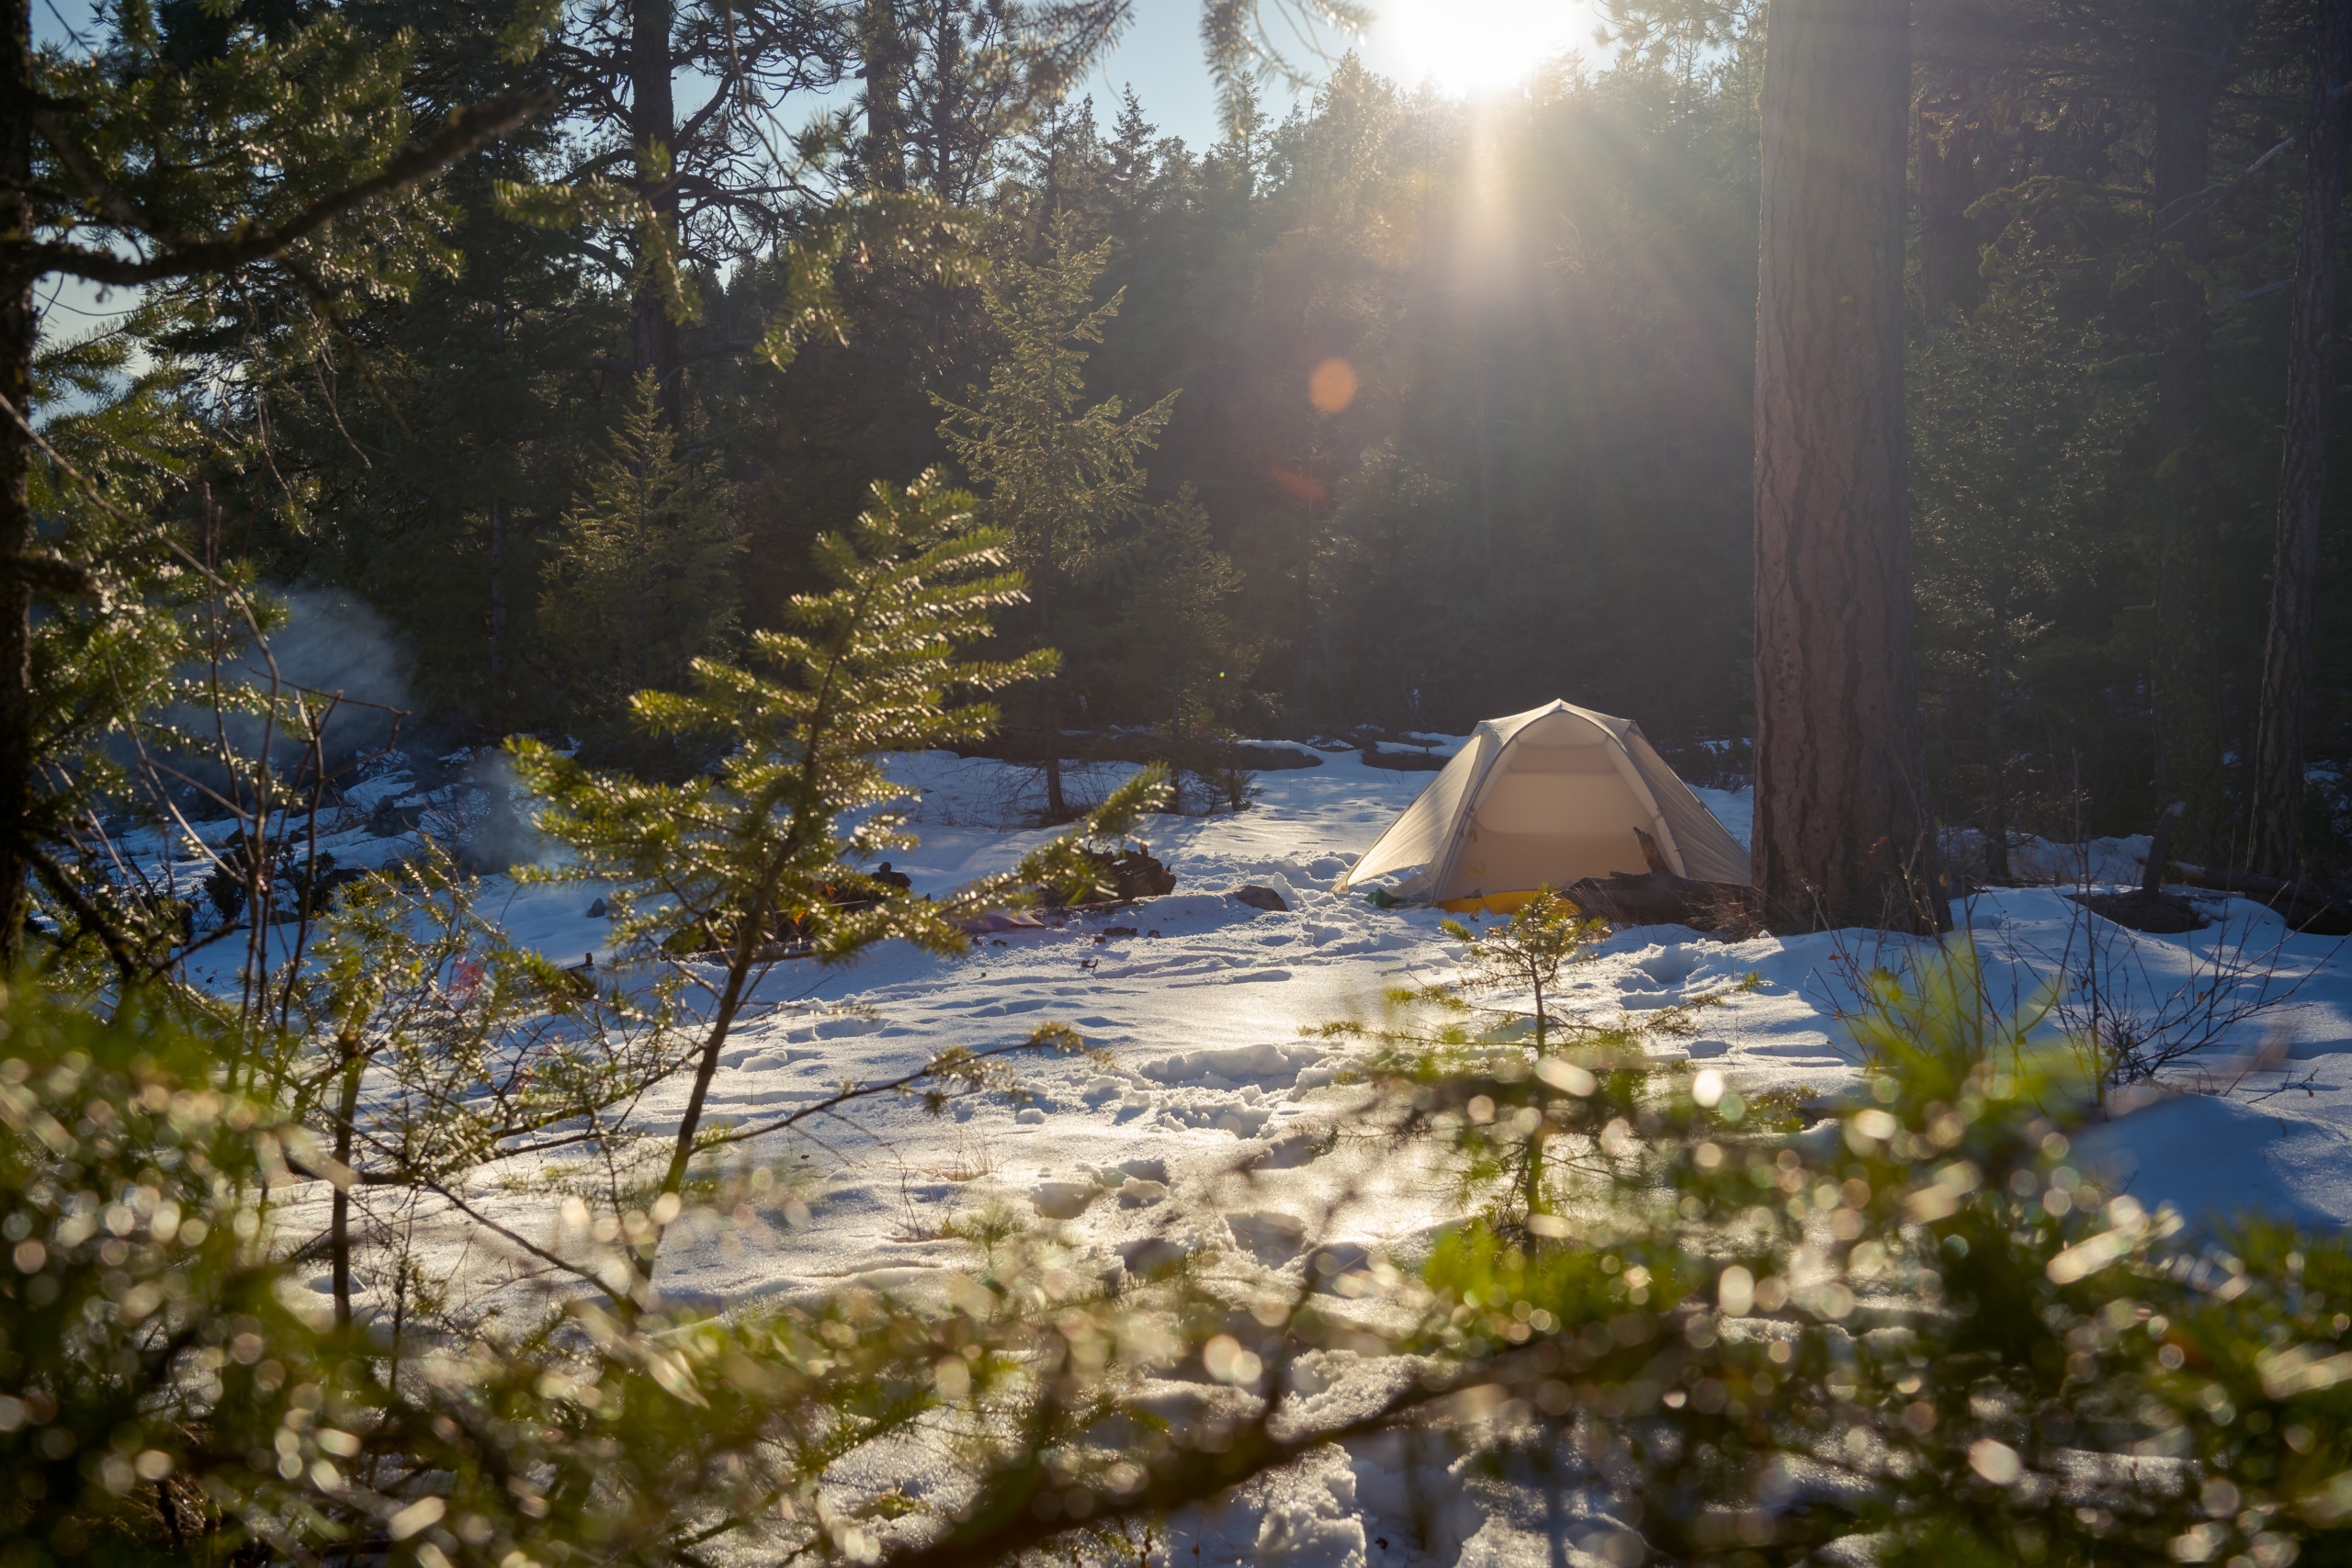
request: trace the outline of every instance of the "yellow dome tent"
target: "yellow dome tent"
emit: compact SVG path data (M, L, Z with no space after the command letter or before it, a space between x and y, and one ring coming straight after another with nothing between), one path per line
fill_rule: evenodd
M1633 722L1556 701L1536 709L1480 723L1471 739L1339 883L1339 890L1385 873L1420 865L1423 873L1394 890L1400 897L1454 909L1515 910L1540 887L1563 888L1580 878L1643 869L1645 862L1634 829L1650 834L1669 870L1695 880L1748 884L1749 854L1654 750Z

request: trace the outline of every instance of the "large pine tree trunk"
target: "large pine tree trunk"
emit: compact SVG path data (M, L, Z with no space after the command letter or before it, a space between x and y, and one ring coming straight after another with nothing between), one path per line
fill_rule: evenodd
M2249 865L2256 873L2291 881L2297 873L2304 776L2305 729L2311 695L2313 599L2326 465L2325 443L2335 388L2334 333L2337 269L2334 229L2340 213L2346 142L2352 142L2352 92L2335 96L2352 81L2352 0L2322 0L2318 9L2312 121L2305 133L2305 175L2291 307L2289 381L2269 615L2251 796Z
M1757 763L1753 875L1765 896L1791 917L1923 930L1933 925L1932 854L1911 653L1911 557L1905 495L1902 290L1908 77L1906 0L1772 0L1761 97L1762 176L1755 428Z
M27 882L33 803L33 706L30 667L31 586L17 574L0 572L0 979L20 958L28 900ZM29 236L33 112L37 103L32 65L29 0L13 0L7 6L6 79L0 86L0 236ZM28 420L31 413L31 367L38 333L31 271L0 268L0 391L17 415ZM0 558L20 558L28 552L34 538L29 486L32 450L29 436L8 413L0 413Z
M2212 356L2205 289L2192 265L2205 226L2197 203L2209 182L2211 114L2222 77L2214 51L2190 48L2160 51L2154 69L2155 142L2153 165L2158 251L2153 279L2158 431L2162 453L2156 478L2157 581L2151 668L2157 726L2157 797L2186 802L2179 830L2182 849L2201 860L2218 858L2224 847L2222 716L2215 591L2218 548L2210 454Z
M631 79L631 131L639 181L646 186L655 221L675 244L681 238L677 178L672 42L673 0L632 0L629 67ZM683 427L683 405L680 337L666 286L650 272L639 280L632 312L632 365L638 373L652 369L659 376L665 423L673 433ZM654 174L661 161L659 148L673 162L666 178Z

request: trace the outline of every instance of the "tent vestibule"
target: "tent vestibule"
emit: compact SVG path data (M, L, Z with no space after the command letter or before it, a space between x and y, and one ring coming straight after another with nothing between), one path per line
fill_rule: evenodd
M1515 910L1539 888L1644 867L1635 829L1651 835L1669 870L1691 879L1742 884L1749 882L1748 854L1628 720L1555 702L1524 713L1483 722L1460 751L1340 881L1340 890L1382 874L1419 866L1422 873L1395 890L1397 895L1455 909Z

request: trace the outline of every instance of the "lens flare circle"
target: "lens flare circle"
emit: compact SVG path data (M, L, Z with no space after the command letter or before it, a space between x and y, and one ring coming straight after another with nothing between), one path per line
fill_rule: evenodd
M1318 411L1328 413L1337 413L1351 404L1358 391L1358 376L1352 365L1344 358L1334 357L1324 361L1314 369L1308 379L1308 400Z

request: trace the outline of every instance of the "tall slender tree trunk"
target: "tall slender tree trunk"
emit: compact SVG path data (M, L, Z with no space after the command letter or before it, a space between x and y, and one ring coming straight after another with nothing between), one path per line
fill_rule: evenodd
M503 512L501 502L494 499L490 502L489 579L490 610L487 714L492 730L498 730L504 710L503 685L504 644L508 615L508 588L506 575L506 536Z
M1482 592L1491 601L1495 593L1496 579L1493 516L1492 434L1489 377L1484 344L1485 328L1483 313L1473 325L1474 430L1479 525L1479 542Z
M503 683L508 604L506 518L501 500L494 494L489 504L489 547L488 578L490 614L487 669L488 685L484 712L490 730L499 732L505 712ZM507 312L503 301L492 300L492 329L493 356L503 357ZM502 457L513 457L512 446L493 440L489 450ZM492 468L492 485L503 490L508 475L501 468Z
M2352 137L2352 0L2321 0L2317 18L2312 121L2305 133L2305 176L2290 315L2289 383L2270 601L2251 797L2248 863L2259 874L2291 879L2297 873L2304 783L2305 742L2312 686L2312 639L2317 555L2326 470L2326 437L2335 389L2334 338L2337 266L2334 231L2341 205L2346 152Z
M1071 814L1066 803L1060 755L1062 741L1059 726L1058 673L1039 682L1044 728L1043 758L1048 818L1056 823L1067 820ZM1037 581L1036 588L1040 626L1040 647L1053 647L1052 625L1054 559L1048 552Z
M349 1184L335 1185L331 1199L330 1230L331 1283L336 1327L347 1329L353 1322ZM340 1083L336 1115L334 1158L346 1171L351 1168L354 1151L356 1115L366 1062L355 1039L339 1040L346 1058Z
M30 583L17 574L0 572L0 977L13 968L20 957L29 901L27 885L34 806ZM0 235L30 237L33 114L36 106L29 0L12 0L7 8L6 81L0 88ZM32 363L39 331L32 271L0 270L0 394L24 420L31 417ZM29 436L13 419L0 413L0 558L19 558L29 552L34 535L29 489L32 451Z
M893 0L866 0L858 18L860 51L864 60L862 107L867 130L863 159L868 178L877 189L896 192L906 188L907 116L902 96L909 51Z
M1931 846L1911 647L1911 554L1905 494L1902 288L1909 55L1906 0L1772 0L1761 99L1761 210L1755 428L1757 756L1753 877L1767 897L1792 916L1823 922L1925 929L1936 922Z
M672 46L673 0L632 0L629 66L631 81L631 130L638 177L646 189L655 218L673 246L682 239L677 180ZM683 428L683 391L679 332L665 285L650 272L639 281L633 305L631 333L632 364L639 375L650 368L659 378L665 422L673 433Z
M944 6L936 13L931 41L936 88L928 106L927 129L929 193L953 205L967 205L972 193L966 180L963 141L975 133L959 110L957 96L946 85L964 80L964 35L956 17Z
M2215 591L2218 547L2210 453L2212 357L2204 287L2191 268L2205 225L2196 205L2210 178L2211 117L2222 77L2219 41L2211 49L2188 47L2185 41L2156 56L2154 177L2157 249L2152 311L2156 354L2157 423L2162 454L2156 476L2157 581L2150 667L2157 718L2157 797L2187 803L2179 830L2182 845L2202 859L2214 855L2223 835L2222 730Z
M1985 880L1997 886L2010 879L2007 840L2010 828L2008 780L2009 742L2006 731L2005 702L2007 691L2007 630L2011 615L2006 558L1996 558L1990 598L1993 611L1986 647L1990 677L1987 689L1986 735L1989 763L1984 832Z
M647 595L641 592L631 594L630 666L635 688L643 689L648 685L648 659ZM654 503L653 493L650 485L640 481L635 517L635 544L638 560L650 564L652 554L648 519Z
M1494 601L1494 409L1487 397L1487 355L1482 347L1477 355L1477 561L1479 565L1479 590Z

